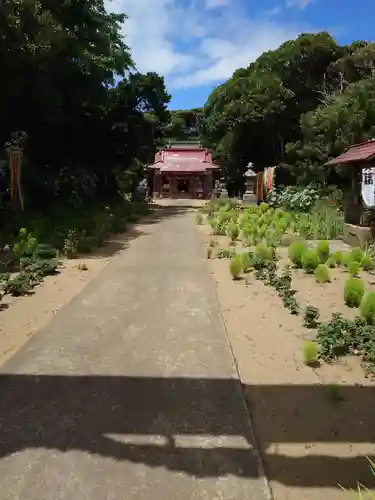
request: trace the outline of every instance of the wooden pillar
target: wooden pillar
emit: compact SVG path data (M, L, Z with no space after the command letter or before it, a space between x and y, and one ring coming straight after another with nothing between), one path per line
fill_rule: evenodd
M203 191L203 196L205 199L209 198L210 194L212 193L213 185L213 181L212 172L208 171L205 176L204 178Z

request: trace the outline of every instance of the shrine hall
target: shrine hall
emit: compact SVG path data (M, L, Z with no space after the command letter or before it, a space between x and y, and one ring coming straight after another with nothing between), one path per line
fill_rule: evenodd
M148 166L151 176L152 193L154 198L177 198L208 199L210 196L214 187L214 173L220 168L212 162L212 153L198 144L192 142L180 143L171 144L161 149L156 153L154 163Z

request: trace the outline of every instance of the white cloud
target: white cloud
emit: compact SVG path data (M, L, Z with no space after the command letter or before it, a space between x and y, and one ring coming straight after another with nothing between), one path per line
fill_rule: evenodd
M184 9L173 0L104 0L108 11L126 13L129 18L124 25L125 40L132 50L132 57L140 71L155 71L165 76L168 88L177 88L212 84L230 77L234 70L246 66L264 51L274 49L284 41L297 35L297 31L291 31L289 27L270 21L255 21L249 18L246 12L241 8L242 0L194 0L190 0L189 7ZM202 8L203 1L206 7Z

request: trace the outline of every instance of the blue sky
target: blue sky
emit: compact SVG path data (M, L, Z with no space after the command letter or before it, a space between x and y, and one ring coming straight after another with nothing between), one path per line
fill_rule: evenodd
M375 0L166 0L104 0L108 11L127 13L128 19L124 24L123 31L138 69L143 72L155 71L164 76L169 91L172 95L171 109L187 109L203 105L214 87L228 78L237 68L245 67L264 51L277 48L281 43L297 36L302 32L329 31L339 43L345 44L355 40L374 40Z

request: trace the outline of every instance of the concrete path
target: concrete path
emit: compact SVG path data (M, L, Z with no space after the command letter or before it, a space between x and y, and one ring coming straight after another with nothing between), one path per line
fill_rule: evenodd
M99 275L14 357L0 371L0 500L16 500L261 500L265 498L264 480L259 473L259 462L253 447L251 430L233 360L193 215L184 209L163 208L153 223L145 226L145 234L133 240L129 248L120 252Z

